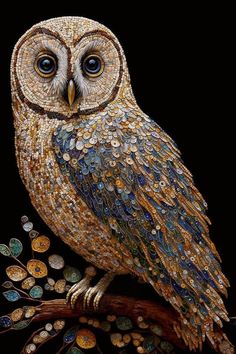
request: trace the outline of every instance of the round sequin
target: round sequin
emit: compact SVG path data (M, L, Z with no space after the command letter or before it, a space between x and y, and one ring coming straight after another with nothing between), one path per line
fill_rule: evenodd
M31 275L36 278L42 278L46 276L47 276L48 272L46 264L39 260L35 259L32 259L28 261L27 265L27 269L30 274Z
M51 268L56 269L58 270L63 268L65 264L64 261L63 257L59 255L55 254L54 254L50 256L49 256L48 260L49 264L51 267Z
M122 316L121 316L117 318L116 321L117 328L121 330L128 330L132 329L133 326L131 321L128 317Z
M93 145L97 143L97 138L92 138L94 137L90 138L89 143Z
M114 147L119 147L120 146L120 142L117 140L111 140L111 145Z
M77 141L76 145L76 149L79 150L79 151L83 149L84 145L85 144L81 141Z
M23 246L20 240L19 240L15 238L11 238L9 242L9 246L11 253L11 254L13 257L17 257L21 254L23 250Z
M127 162L127 164L131 165L135 162L130 158L128 156L128 159L127 157L125 161Z
M66 266L63 272L63 275L66 280L67 281L73 283L74 283L78 282L81 278L81 274L79 270L77 268L69 266Z
M22 308L18 308L16 309L12 312L10 316L13 322L16 322L21 320L24 316L24 310Z
M25 290L29 290L31 288L35 285L35 278L33 277L29 277L25 279L24 279L22 283L21 284L21 288Z
M86 131L83 135L83 139L87 140L88 139L91 137L91 133L87 132Z
M22 281L27 275L27 271L21 267L19 266L17 266L13 265L15 266L10 266L6 268L6 273L10 280L15 281L15 282Z
M43 294L43 290L41 286L35 285L37 286L32 287L32 288L29 293L29 295L33 298L37 299L41 298Z
M23 308L25 311L25 318L28 318L26 319L33 317L36 311L35 307L31 306L27 306Z
M56 331L62 330L63 329L65 325L65 321L63 320L56 320L53 325L53 326Z
M24 231L29 232L33 229L33 223L31 222L27 222L23 224L23 227Z
M46 339L49 335L49 333L47 331L43 330L39 333L39 336L44 339Z
M11 326L12 322L10 317L8 316L4 316L0 317L0 328L7 328Z
M53 328L53 325L51 323L47 323L45 326L45 330L50 332Z
M55 284L54 288L57 293L61 293L60 294L65 292L66 280L64 279L59 279Z
M40 335L35 335L32 340L34 342L32 343L38 344L42 343L44 340L41 336L40 338Z
M42 253L46 252L49 249L50 245L50 239L46 236L42 235L33 239L31 245L32 248L35 252Z
M33 343L29 343L31 344L28 344L25 348L26 353L31 353L36 351L36 345Z
M114 346L119 346L122 340L123 339L121 334L119 333L112 333L110 336L111 341Z
M85 349L90 349L95 347L96 343L96 338L93 332L88 329L80 329L77 333L76 342L80 348Z
M50 286L54 286L55 284L55 280L52 278L47 278L47 281Z
M63 159L66 161L69 161L70 159L70 155L68 153L64 153L63 155Z

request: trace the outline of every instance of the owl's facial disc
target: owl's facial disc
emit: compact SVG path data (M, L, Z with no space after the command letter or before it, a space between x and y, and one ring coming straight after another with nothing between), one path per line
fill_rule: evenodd
M115 98L118 93L124 72L123 52L115 36L103 26L89 20L80 18L62 18L46 21L28 31L17 44L13 55L14 83L20 97L24 97L24 101L30 108L43 113L50 113L50 118L54 113L70 118L74 113L88 114L102 109ZM72 32L71 20L75 26Z

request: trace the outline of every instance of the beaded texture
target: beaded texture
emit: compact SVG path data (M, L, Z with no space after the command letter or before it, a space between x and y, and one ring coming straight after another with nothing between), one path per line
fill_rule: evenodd
M151 119L141 111L136 102L132 92L125 56L117 39L106 27L92 20L76 17L63 17L42 22L34 26L19 40L13 52L11 70L12 99L16 134L16 156L21 177L30 195L32 203L48 226L76 252L99 268L119 274L128 273L134 274L151 284L157 292L173 305L182 318L182 326L175 328L192 350L201 347L206 335L216 349L227 338L213 329L213 322L222 327L221 319L228 320L227 314L220 293L227 294L226 287L230 285L222 272L219 263L220 258L208 234L209 221L205 213L207 205L193 183L192 175L183 164L179 151L172 139ZM42 78L34 70L35 58L43 47L57 55L58 68L54 79ZM83 75L81 60L87 52L98 53L103 58L104 70L99 78L88 78ZM64 89L71 78L75 81L79 94L71 108L64 98ZM35 251L39 252L50 243L48 239L41 243L34 242ZM36 277L35 268L32 260L27 270ZM41 264L41 270L38 276L47 276Z

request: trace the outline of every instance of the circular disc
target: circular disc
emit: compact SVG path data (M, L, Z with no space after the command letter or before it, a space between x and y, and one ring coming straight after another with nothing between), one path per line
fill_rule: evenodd
M46 276L47 276L48 272L47 267L42 261L36 259L32 259L28 261L27 265L27 269L30 274L36 278L42 278Z
M56 269L58 270L63 268L65 263L63 258L60 255L54 254L50 256L49 256L48 260L49 264L51 267L51 268Z
M88 329L83 328L85 329L80 329L77 333L76 341L79 347L83 349L90 349L95 347L96 343L96 338L93 332Z
M32 248L35 252L42 253L46 252L49 249L50 245L50 239L46 236L42 235L33 239L31 245Z

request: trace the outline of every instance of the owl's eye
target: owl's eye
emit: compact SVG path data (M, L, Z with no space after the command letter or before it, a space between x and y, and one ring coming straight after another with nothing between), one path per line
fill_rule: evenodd
M93 54L85 57L82 62L82 67L84 74L85 74L90 77L97 77L101 75L104 69L104 64L103 60L97 55Z
M35 62L35 66L34 66L36 71L40 76L48 78L54 76L57 70L57 63L56 58L52 55L46 54L42 54L37 57Z

